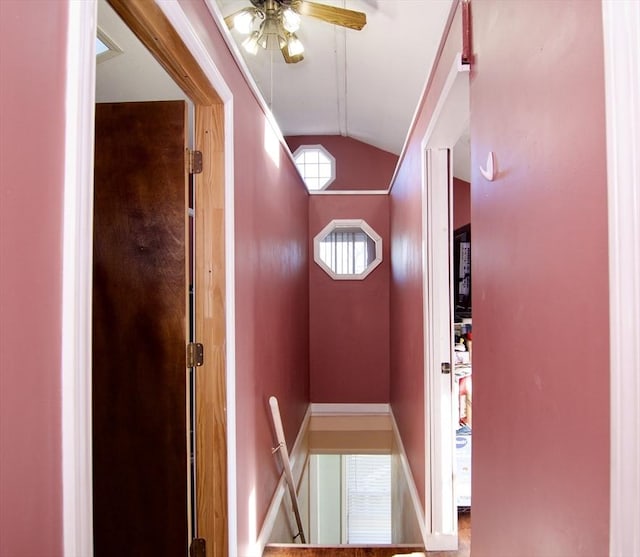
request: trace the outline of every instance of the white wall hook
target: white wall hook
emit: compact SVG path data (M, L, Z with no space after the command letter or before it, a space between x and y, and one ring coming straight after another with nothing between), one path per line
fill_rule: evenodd
M489 181L493 181L495 177L495 158L493 152L489 152L487 158L486 169L480 167L480 171L485 178Z

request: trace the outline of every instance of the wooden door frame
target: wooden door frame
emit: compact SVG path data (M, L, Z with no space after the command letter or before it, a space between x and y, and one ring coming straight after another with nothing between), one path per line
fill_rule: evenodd
M205 344L205 364L197 369L196 437L198 536L207 539L208 556L235 555L235 378L233 214L232 94L176 0L158 4L145 0L108 0L113 8L192 101L195 108L195 146L204 154L204 171L195 178L196 224L195 288L198 292L196 299L196 341ZM93 554L91 423L91 331L93 155L95 84L95 44L97 3L91 1L68 3L65 196L64 203L63 320L62 390L64 554L68 557Z

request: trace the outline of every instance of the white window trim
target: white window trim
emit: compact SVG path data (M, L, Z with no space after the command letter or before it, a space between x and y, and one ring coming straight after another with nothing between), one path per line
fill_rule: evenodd
M300 153L308 151L320 151L328 158L331 163L331 178L321 188L315 189L310 189L307 185L308 192L319 192L327 189L336 179L336 161L334 156L321 144L314 144L312 145L300 145L293 154L293 159L298 169L297 158ZM301 176L306 185L306 178L301 174Z
M382 261L382 238L364 219L334 219L322 229L323 230L314 237L314 260L329 276L335 280L362 280L368 276ZM375 247L375 256L373 260L362 273L349 275L345 274L336 274L320 257L320 244L324 238L337 228L359 228L369 236L374 241Z
M108 34L98 27L97 29L96 36L108 49L107 51L101 53L96 56L96 63L101 63L107 60L117 56L123 53L123 51L119 46Z

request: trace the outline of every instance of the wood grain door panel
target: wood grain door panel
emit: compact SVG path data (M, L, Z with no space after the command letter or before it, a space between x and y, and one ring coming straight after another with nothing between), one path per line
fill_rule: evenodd
M183 101L100 104L96 105L93 338L93 433L94 541L96 557L186 556L188 540L188 494L187 405L185 351L187 323L186 196L185 148L186 144L186 105Z

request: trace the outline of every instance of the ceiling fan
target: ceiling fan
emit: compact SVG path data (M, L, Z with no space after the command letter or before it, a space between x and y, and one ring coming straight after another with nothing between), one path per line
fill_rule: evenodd
M295 33L300 27L301 15L313 17L326 22L356 30L360 30L366 25L366 13L322 4L305 0L250 0L252 6L240 10L226 17L225 21L228 27L248 36L242 44L246 51L255 55L260 47L264 49L280 49L286 63L299 63L303 58L304 47Z

